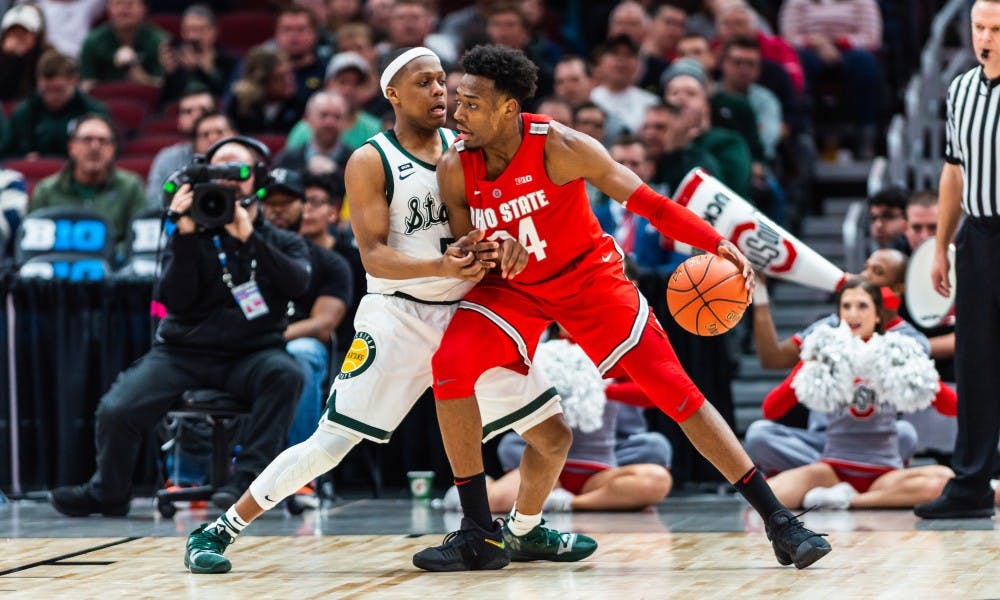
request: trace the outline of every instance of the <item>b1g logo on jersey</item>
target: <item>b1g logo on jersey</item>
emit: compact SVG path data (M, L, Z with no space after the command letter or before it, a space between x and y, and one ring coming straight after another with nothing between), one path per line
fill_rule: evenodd
M411 235L415 232L427 229L435 225L448 222L448 215L446 206L435 198L433 194L428 193L423 200L416 196L411 197L408 201L409 213L404 222L406 226L405 235Z
M369 368L373 362L376 355L376 346L374 340L370 334L362 331L358 331L355 336L342 364L341 370L336 379L349 379L358 376Z

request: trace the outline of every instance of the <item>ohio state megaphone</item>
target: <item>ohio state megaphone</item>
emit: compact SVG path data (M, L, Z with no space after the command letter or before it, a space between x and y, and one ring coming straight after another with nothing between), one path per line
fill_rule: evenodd
M702 169L696 167L684 177L673 199L683 205L705 220L740 249L756 268L768 276L780 278L827 291L834 291L845 281L846 273L769 219L736 193ZM677 252L691 254L694 250L691 246L677 242L675 248Z

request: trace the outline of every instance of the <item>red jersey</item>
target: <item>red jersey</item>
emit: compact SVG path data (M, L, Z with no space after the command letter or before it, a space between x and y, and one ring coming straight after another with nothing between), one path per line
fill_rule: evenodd
M519 148L510 162L495 180L487 180L484 154L481 149L467 149L459 140L455 145L461 160L464 175L467 201L470 206L473 226L484 230L486 239L496 239L509 236L519 241L529 252L528 266L510 284L533 284L551 279L584 255L598 247L604 234L589 204L583 179L577 179L558 186L550 180L545 169L545 146L551 117L522 112L523 135Z

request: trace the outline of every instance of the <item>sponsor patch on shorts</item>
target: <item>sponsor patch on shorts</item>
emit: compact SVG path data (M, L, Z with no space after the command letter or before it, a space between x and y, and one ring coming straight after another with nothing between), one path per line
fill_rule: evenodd
M357 331L350 347L345 356L340 372L336 379L349 379L359 375L369 368L373 362L376 354L376 347L375 342L371 335L362 331Z

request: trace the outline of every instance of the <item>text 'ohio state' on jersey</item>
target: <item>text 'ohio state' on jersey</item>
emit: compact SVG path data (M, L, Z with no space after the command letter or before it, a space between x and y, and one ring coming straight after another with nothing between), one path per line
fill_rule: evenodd
M485 231L487 240L510 237L519 241L529 252L528 267L511 283L528 284L546 280L563 271L568 263L594 249L603 233L587 199L583 178L558 186L550 180L545 169L545 145L549 129L550 117L522 112L523 135L519 148L502 173L493 180L487 180L485 160L482 150L466 148L461 138L456 144L462 163L466 189L466 199L470 207L473 225Z

